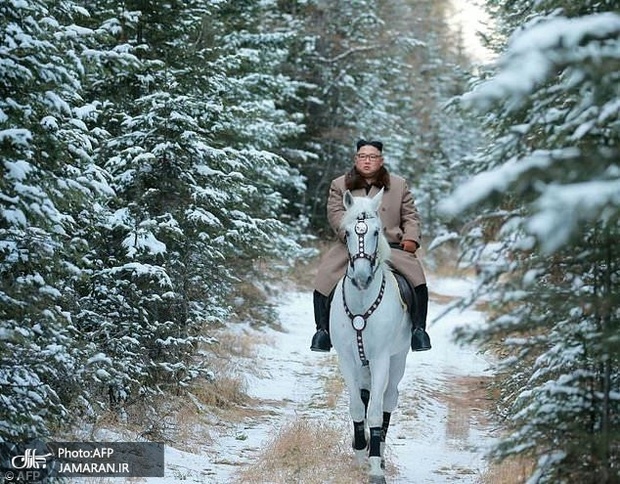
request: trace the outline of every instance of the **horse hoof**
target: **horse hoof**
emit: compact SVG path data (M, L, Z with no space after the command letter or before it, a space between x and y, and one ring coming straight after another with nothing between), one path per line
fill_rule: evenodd
M381 457L373 456L368 458L369 466L369 475L371 484L383 484L386 482L384 477L384 473L381 467Z
M355 461L358 466L362 466L366 464L367 460L367 451L366 449L363 449L359 450L354 450L355 457Z
M384 476L370 476L369 480L369 484L386 484L386 481Z

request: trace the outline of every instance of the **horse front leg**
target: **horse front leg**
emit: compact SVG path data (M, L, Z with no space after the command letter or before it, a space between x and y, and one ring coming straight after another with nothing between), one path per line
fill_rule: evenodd
M354 432L353 447L356 461L358 465L363 465L366 461L368 444L368 440L366 430L366 414L367 400L364 399L364 390L360 389L359 384L356 383L354 386L349 388L349 397L350 413L353 423Z
M370 476L372 484L385 482L384 477L382 451L384 444L383 435L384 417L383 406L384 394L388 384L390 368L390 359L388 355L387 357L381 359L372 361L371 366L371 381L370 400L368 406L368 423L370 430L370 441L369 452Z
M361 466L365 463L367 455L368 439L367 441L365 426L365 421L353 421L354 433L353 446L355 458L356 463Z
M360 376L357 370L359 363L348 358L340 357L339 362L340 369L348 391L349 397L349 411L353 424L353 446L356 462L360 465L364 464L366 460L366 451L368 444L365 431L366 405L362 398L360 383Z
M405 351L392 356L390 360L390 365L388 383L384 394L383 409L383 425L382 425L384 432L383 438L385 439L389 426L391 413L396 409L399 396L398 386L404 375L406 364L406 360L409 349L408 347Z
M354 443L353 445L357 463L361 465L366 462L368 446L370 436L367 424L367 414L370 397L370 393L369 389L371 384L370 379L370 372L368 366L363 366L359 375L360 379L359 384L360 389L359 394L364 406L364 419L361 421L354 422Z

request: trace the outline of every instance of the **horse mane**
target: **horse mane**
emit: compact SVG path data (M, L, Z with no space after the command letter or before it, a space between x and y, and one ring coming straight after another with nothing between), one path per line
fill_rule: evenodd
M386 262L390 259L391 252L389 244L382 229L383 225L378 213L372 208L371 199L367 197L354 197L354 204L347 210L345 212L340 225L341 229L351 225L354 225L360 216L364 214L363 218L368 218L369 214L372 217L377 219L380 228L377 255L377 261L379 264Z
M391 254L391 250L388 242L386 237L382 230L380 230L380 234L378 243L378 247L377 258L380 265L388 261L389 261ZM381 228L383 223L380 222Z

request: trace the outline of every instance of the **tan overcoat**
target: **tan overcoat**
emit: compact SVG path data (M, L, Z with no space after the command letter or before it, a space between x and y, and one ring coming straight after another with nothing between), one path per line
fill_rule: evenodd
M398 243L402 240L412 240L421 245L421 238L420 217L407 183L404 178L389 174L390 183L384 192L379 212L386 237L389 243ZM345 209L343 203L343 196L346 191L344 175L333 180L330 187L327 208L327 213L329 224L338 236L338 240L322 259L314 282L315 289L327 297L345 273L348 260L347 251L340 225ZM414 287L426 283L423 267L417 256L399 249L391 248L391 261L397 270L403 274ZM366 191L363 187L350 191L355 196L366 196ZM373 197L381 190L373 184L367 196Z

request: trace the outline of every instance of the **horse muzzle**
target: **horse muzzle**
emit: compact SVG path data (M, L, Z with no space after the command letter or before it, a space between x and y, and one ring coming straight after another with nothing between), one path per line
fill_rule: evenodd
M350 277L352 284L356 289L361 290L366 290L370 285L373 279L374 274L372 273L366 276L361 275L357 275L353 277Z
M366 290L370 285L376 273L376 265L373 261L370 260L366 261L360 261L356 264L351 263L347 275L356 289L361 290Z

